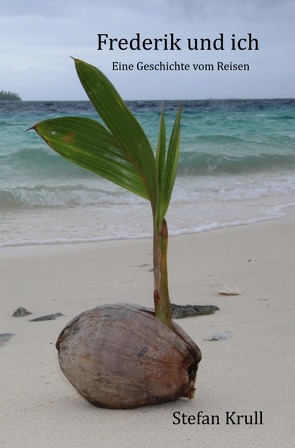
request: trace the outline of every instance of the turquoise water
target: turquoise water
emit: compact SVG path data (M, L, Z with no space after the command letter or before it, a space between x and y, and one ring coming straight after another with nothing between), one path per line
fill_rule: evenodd
M216 228L249 223L283 216L295 203L295 100L234 100L182 101L183 111L181 134L181 151L178 175L167 219L171 235L204 231ZM148 203L110 183L69 163L53 152L34 131L25 131L37 122L49 118L71 115L98 118L89 102L0 102L0 246L10 245L88 241L106 239L146 237L151 235L151 211ZM152 143L156 148L161 102L138 101L128 103L146 132ZM170 101L164 103L168 130L171 128L179 103Z

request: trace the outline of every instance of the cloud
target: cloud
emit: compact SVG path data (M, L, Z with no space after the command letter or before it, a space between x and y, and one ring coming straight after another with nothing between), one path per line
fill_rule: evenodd
M246 1L232 0L153 0L142 2L135 0L110 0L103 2L96 0L27 0L23 2L16 0L2 0L0 24L0 89L17 91L25 99L84 99L85 95L80 88L69 55L78 57L100 67L111 79L126 98L159 98L188 97L252 96L289 96L295 96L292 78L295 74L295 61L289 56L295 52L294 36L295 2L290 0L250 0ZM153 51L109 50L97 51L97 33L107 33L112 37L132 39L139 31L143 38L156 38L171 33L181 38L185 48L186 38L216 38L223 32L228 47L232 32L239 38L251 34L259 39L260 48L259 52L226 50L222 52L196 51ZM112 71L112 62L135 63L141 60L147 63L154 63L158 61L203 62L207 64L221 59L225 61L251 63L251 72L247 74L193 73L140 73L136 71L129 73Z
M224 1L216 0L184 0L180 1L176 0L164 0L165 5L173 14L177 14L178 16L193 20L197 18L209 22L217 19L221 21L230 17L232 20L239 19L245 21L252 20L262 22L267 21L270 17L273 21L277 17L286 16L286 11L294 17L295 6L293 0L282 0L279 2L276 0L249 0L245 1L237 0L222 0Z

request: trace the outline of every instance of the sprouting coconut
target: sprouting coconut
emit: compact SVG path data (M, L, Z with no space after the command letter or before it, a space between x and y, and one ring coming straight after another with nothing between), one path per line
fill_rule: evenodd
M198 365L201 359L201 351L187 334L172 321L168 285L167 264L168 230L165 218L175 181L179 154L181 107L178 112L168 145L166 145L165 112L161 111L160 126L157 150L155 155L142 128L111 83L99 69L80 60L75 60L76 69L83 87L106 127L91 118L67 117L47 120L36 124L33 128L46 142L49 146L68 160L105 178L148 200L151 204L153 224L154 310L127 304L105 305L84 312L72 320L61 333L56 344L61 368L66 377L81 395L94 405L109 408L129 408L172 401L182 397L192 398Z

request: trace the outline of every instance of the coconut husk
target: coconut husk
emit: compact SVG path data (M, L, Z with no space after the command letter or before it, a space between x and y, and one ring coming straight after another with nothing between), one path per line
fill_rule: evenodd
M173 321L171 329L155 317L153 310L134 305L122 304L100 306L86 311L76 317L64 328L59 337L56 344L61 369L69 381L82 396L95 406L110 408L131 408L177 400L181 397L193 398L194 387L198 365L201 359L201 353L199 349L189 336Z

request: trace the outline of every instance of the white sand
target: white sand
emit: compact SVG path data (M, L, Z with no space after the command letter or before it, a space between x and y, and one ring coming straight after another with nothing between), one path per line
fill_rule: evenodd
M0 333L16 334L0 350L0 446L11 448L90 448L111 447L132 448L159 447L258 448L294 447L294 326L295 216L290 216L280 220L170 239L169 256L170 292L172 301L179 304L215 304L221 309L213 315L183 319L177 321L199 345L203 354L196 385L197 391L194 400L182 400L164 405L118 411L106 410L93 407L77 394L64 377L59 368L55 344L58 334L69 320L80 312L103 303L120 302L139 303L152 307L153 276L152 271L152 246L150 240L138 240L56 246L22 247L0 249ZM221 424L175 424L174 411L196 416L200 410L207 415L218 415ZM226 424L225 415L234 411L238 414L249 415L262 411L263 425ZM61 311L65 316L52 321L42 322L28 322L30 318ZM220 331L228 331L232 334L226 341L212 342L203 339ZM12 314L19 305L33 312L32 316L13 318ZM227 287L240 289L242 294L234 296L221 296L217 292Z

